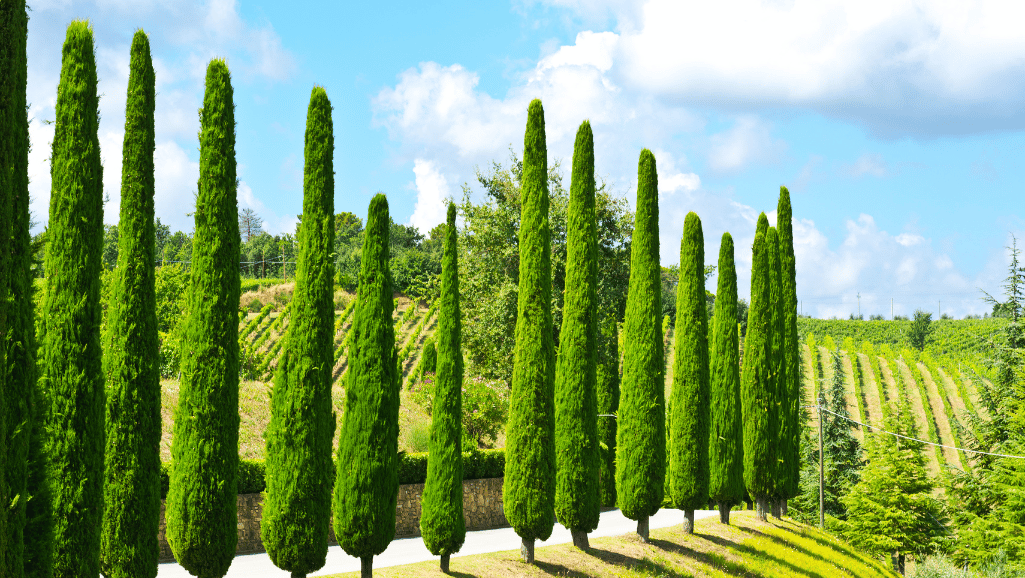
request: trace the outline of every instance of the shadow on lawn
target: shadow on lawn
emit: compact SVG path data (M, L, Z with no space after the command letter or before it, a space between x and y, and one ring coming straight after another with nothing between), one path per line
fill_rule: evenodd
M819 554L813 552L795 542L776 535L764 532L756 528L742 527L737 526L741 531L773 542L784 548L795 550L808 557L817 559L826 564L832 564L833 562ZM822 545L831 549L841 550L850 557L857 559L850 551L837 545L816 540ZM792 529L789 529L795 536L801 538L813 539L815 538L812 534L803 535ZM773 528L786 529L787 522L778 523L773 522Z
M668 540L652 539L651 544L664 551L690 558L707 567L715 569L732 576L741 576L753 578L766 578L762 574L748 569L737 563L726 560L724 556L716 553L702 552ZM714 542L711 537L698 534L693 534L697 538L707 539Z
M805 576L809 578L827 578L819 573L799 567L790 562L759 549L732 541L721 537L710 535L702 537L727 549L731 549L735 552L747 555L750 559L756 559L761 558L772 562L788 572L787 576Z

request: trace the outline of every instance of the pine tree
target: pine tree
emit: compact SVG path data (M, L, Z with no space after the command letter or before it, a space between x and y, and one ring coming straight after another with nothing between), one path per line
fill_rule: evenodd
M686 216L681 247L675 330L676 340L673 381L670 405L672 414L669 453L669 492L676 507L685 510L685 531L693 534L694 510L704 508L709 500L709 424L710 416L708 322L704 279L704 245L701 221L693 211Z
M506 465L503 492L503 502L507 520L522 539L521 553L527 563L533 563L533 546L536 539L547 540L554 526L555 468L555 449L554 436L555 418L553 385L555 369L553 322L551 307L551 243L548 217L549 203L547 157L543 106L536 98L529 105L525 136L521 185L521 217L519 237L519 285L512 392L507 426Z
M211 60L206 73L204 102L200 114L200 175L196 203L188 315L182 347L182 373L179 401L174 418L170 486L166 502L167 540L179 564L193 574L205 578L224 576L233 560L237 543L238 414L239 351L238 342L238 301L240 293L240 244L237 216L234 101L230 73L224 60Z
M597 424L599 467L599 484L600 504L604 507L615 507L617 502L615 469L617 420L615 416L618 410L620 393L619 354L618 343L619 339L618 324L614 317L609 316L603 320L599 336L599 351L600 361L597 366L596 379L598 420Z
M92 28L85 20L70 23L63 49L51 162L51 192L46 263L46 294L43 309L45 324L41 353L42 379L52 404L46 452L48 463L46 475L53 493L53 552L54 576L62 577L99 575L100 531L103 508L104 396L100 330L101 315L100 288L103 200L102 173L98 135L98 99Z
M709 497L718 504L721 523L728 524L730 509L744 498L745 492L743 472L743 425L741 413L739 353L739 335L736 322L737 288L733 240L729 233L724 233L721 242L718 264L718 281L712 332L710 380L710 405L711 423L709 439L709 462L710 468Z
M768 256L768 245L765 234L758 230L755 236L752 253L752 272L751 301L748 312L748 323L745 341L741 385L744 428L744 473L745 485L749 494L758 503L758 517L764 521L769 500L775 490L776 458L775 444L778 436L772 429L774 409L773 404L771 366L772 344L772 318ZM760 224L764 217L763 213L759 218Z
M438 361L429 450L427 478L421 503L420 527L425 545L432 554L441 556L441 571L448 573L450 555L458 551L464 542L466 530L463 513L462 414L462 395L463 361L461 346L461 318L460 314L456 217L456 206L451 202L448 207L447 224L444 235L439 323L437 333Z
M593 136L589 121L584 121L579 127L575 144L567 232L566 288L555 385L556 397L556 457L557 461L556 514L560 522L571 531L574 543L579 549L589 548L587 534L597 528L600 512L599 491L595 482L599 475L597 415L597 361L596 357L598 309L597 294L597 227L596 223Z
M777 213L777 224L780 252L780 264L783 288L784 328L784 380L778 389L786 401L781 410L781 454L782 468L780 480L783 514L787 513L787 499L791 499L800 494L800 442L802 435L801 403L803 398L801 381L802 375L797 327L796 267L790 198L788 189L781 185Z
M666 468L666 451L663 343L661 329L661 271L659 257L658 216L658 187L655 157L647 148L640 153L638 174L636 224L632 240L630 276L624 332L625 350L617 435L616 464L616 482L619 506L625 516L638 522L637 532L645 542L648 538L648 518L659 510L663 499Z
M267 430L266 491L261 528L262 540L274 565L299 577L322 568L326 560L333 479L332 442L335 425L331 396L333 359L334 191L332 107L324 87L313 87L308 108L305 140L304 195L295 291L289 324L271 396L271 420Z
M784 294L782 280L778 233L776 227L768 227L766 240L767 258L769 270L769 293L771 313L771 345L770 362L771 410L769 414L770 431L775 433L775 454L774 487L771 498L772 513L778 520L782 515L782 504L786 498L782 482L788 475L782 458L784 454L783 441L780 431L784 424L788 404L785 394L786 375L784 329Z
M155 126L155 78L147 35L139 29L132 41L122 168L121 203L118 246L118 265L113 274L112 294L104 343L104 368L107 395L104 482L104 511L101 541L101 566L108 578L153 577L157 575L159 552L157 537L160 513L160 472L161 402L155 286L154 174Z
M338 468L333 497L334 528L337 539L345 552L361 559L364 578L372 576L372 557L383 552L394 537L398 484L398 435L399 377L396 372L397 358L394 342L392 282L389 266L389 211L386 197L379 193L372 199L369 209L361 260L357 303L349 348L349 368L340 444L336 462L347 466Z

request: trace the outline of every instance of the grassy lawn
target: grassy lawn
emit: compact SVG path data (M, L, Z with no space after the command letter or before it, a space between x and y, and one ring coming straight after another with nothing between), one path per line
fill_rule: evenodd
M639 578L716 577L742 576L756 578L832 578L836 577L889 578L896 576L881 563L822 532L789 520L764 523L757 522L752 511L734 512L731 517L732 526L723 526L714 518L699 519L695 535L684 534L681 526L651 531L651 544L642 544L634 534L591 540L591 552L585 553L568 544L536 548L536 565L529 566L520 561L519 550L452 558L450 575L460 577L499 578L524 576L607 577ZM428 576L443 576L436 560L412 565L375 569L375 576L397 578ZM334 575L334 578L359 576L352 573Z

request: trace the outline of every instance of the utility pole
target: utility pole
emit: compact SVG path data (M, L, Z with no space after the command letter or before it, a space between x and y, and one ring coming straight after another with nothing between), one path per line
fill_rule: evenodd
M860 299L860 293L861 292L857 293L858 305L858 318L861 319Z
M891 320L895 319L894 318L893 311L893 299L891 296Z
M822 407L823 403L821 390L820 392L818 402L819 432L818 440L819 450L819 528L824 530L824 467L823 444L823 416Z

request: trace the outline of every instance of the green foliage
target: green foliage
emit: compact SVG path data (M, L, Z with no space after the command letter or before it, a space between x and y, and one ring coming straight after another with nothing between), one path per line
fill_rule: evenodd
M240 291L238 222L237 217L234 102L230 74L224 60L211 60L206 73L204 103L200 113L200 176L195 214L195 233L188 312L182 345L182 374L178 406L175 413L172 447L172 477L166 504L167 540L178 562L192 573L206 577L224 576L234 556L237 542L238 407L238 307Z
M314 87L308 108L305 147L303 214L292 314L271 393L271 419L265 435L267 442L267 487L262 515L261 537L269 556L276 566L294 574L307 574L323 567L327 555L331 500L331 487L334 477L331 449L335 423L331 397L333 340L334 232L334 191L332 106L323 87Z
M790 447L790 441L783 437L790 406L787 387L785 336L785 302L788 301L783 287L778 233L776 227L768 227L767 242L770 285L769 291L771 314L770 386L772 399L769 420L771 431L776 432L777 440L775 447L776 463L773 497L778 499L788 496L785 485L789 480L793 464L786 461L787 456L786 452Z
M1000 318L987 318L985 319L937 320L930 323L930 333L925 342L925 350L938 355L956 355L962 358L982 359L993 351L994 342L1003 342L1005 338L1005 329L1011 321ZM885 321L829 320L806 318L798 318L798 334L805 337L813 333L821 338L828 335L841 344L844 338L850 337L859 343L868 342L878 345L887 344L898 347L911 346L908 336L913 322L907 320Z
M435 353L433 338L429 350L425 347L425 358L428 353L437 356L437 363L425 361L424 369L432 372L437 368L437 385L431 411L432 418L427 477L421 502L420 526L425 546L433 555L449 555L459 551L464 541L466 532L463 511L462 412L463 368L457 246L456 207L450 202L447 211L447 225L444 237L444 250L442 262L441 305L437 333L438 349Z
M394 290L418 299L431 300L436 296L438 277L441 271L441 242L439 237L425 238L415 227L389 222L389 245L390 255L389 266L392 273ZM352 213L344 212L335 216L337 234L335 242L337 281L342 290L352 291L356 289L360 269L361 253L365 235L362 221Z
M44 307L44 332L41 344L41 380L51 404L46 452L48 461L47 476L53 495L53 560L55 576L98 575L99 569L100 527L103 506L104 384L102 368L100 327L101 321L100 284L102 237L102 173L98 135L98 102L92 29L86 21L70 23L63 49L61 78L57 96L55 129L51 159L51 191L48 246L46 254L47 286Z
M731 506L740 503L745 493L743 473L743 423L741 413L739 353L739 337L735 321L737 294L737 286L733 240L729 233L724 233L721 242L718 264L719 273L715 304L715 313L712 331L710 381L710 412L711 418L709 444L709 497L717 503Z
M154 221L155 79L148 37L141 29L135 33L132 44L122 168L120 231L118 236L117 267L114 272L104 346L104 370L106 378L106 440L104 474L104 505L101 541L101 565L104 575L112 578L153 577L157 575L159 547L156 539L160 516L159 487L159 444L161 435L159 346L156 304L154 259L155 241Z
M551 534L554 523L555 472L555 416L553 384L555 375L555 357L552 314L551 231L549 224L549 201L547 159L544 117L541 101L536 99L530 103L524 142L524 156L521 195L521 227L519 233L519 283L511 402L506 441L507 469L503 489L503 505L507 520L521 538L546 540Z
M803 420L801 406L804 399L802 384L803 371L800 356L800 345L797 324L796 261L792 225L792 214L789 191L781 185L777 211L777 222L782 290L780 306L783 314L783 339L782 382L778 387L782 401L780 412L781 418L781 469L779 484L783 498L794 498L800 491L800 445ZM860 409L861 398L859 394L858 401Z
M566 287L555 383L555 409L556 483L555 512L560 522L569 529L590 532L597 527L600 512L599 487L594 483L599 474L597 418L597 341L598 337L597 264L597 228L594 209L595 194L593 135L589 122L585 120L578 129L574 151L567 235Z
M615 507L617 502L615 469L617 424L616 414L619 406L620 387L619 325L613 317L604 317L599 328L598 359L596 374L597 406L598 417L597 428L598 436L599 476L598 481L600 502L603 507Z
M387 200L383 194L376 194L369 207L366 237L362 250L359 290L350 348L348 377L341 435L336 460L347 466L338 468L332 503L334 531L339 543L348 555L363 558L382 553L394 537L397 496L399 379L396 374L397 356L394 347L392 285L388 265L390 220Z
M438 353L435 343L436 334L428 337L424 342L422 350L422 358L421 371L424 373L437 373Z
M926 341L931 331L931 313L919 309L915 311L913 320L908 333L908 340L911 346L919 351L924 349Z
M676 342L668 437L669 471L669 493L675 507L686 510L702 509L707 506L709 495L710 378L707 310L705 302L704 269L704 243L701 221L695 213L691 212L686 215L680 254L680 280L678 286L676 321ZM734 316L724 313L725 317L731 321Z
M658 185L655 157L647 148L640 153L638 173L637 225L632 242L629 290L625 320L625 347L616 450L616 485L620 509L628 518L637 519L653 515L660 508L664 495L666 448L663 350L660 329L661 286L659 261L658 204Z
M775 491L776 453L778 434L773 428L772 417L775 413L771 371L772 353L772 315L770 291L771 284L768 258L769 244L764 234L758 232L755 237L752 255L752 274L751 297L747 334L745 339L741 386L744 427L744 470L745 486L752 497L758 499L771 497Z

